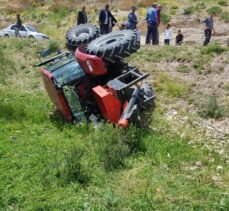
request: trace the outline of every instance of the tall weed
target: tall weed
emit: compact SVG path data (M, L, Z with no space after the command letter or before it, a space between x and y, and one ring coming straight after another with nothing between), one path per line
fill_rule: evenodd
M211 118L218 119L222 117L224 113L224 109L218 104L217 98L215 94L214 94L212 95L211 95L205 105L202 105L202 109L203 108L200 112L200 115L205 118Z

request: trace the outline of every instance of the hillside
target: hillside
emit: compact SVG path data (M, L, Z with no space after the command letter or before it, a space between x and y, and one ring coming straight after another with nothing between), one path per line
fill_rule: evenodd
M77 125L67 124L56 112L45 91L39 71L31 66L39 61L38 52L53 44L65 50L65 34L68 28L75 24L76 10L79 6L80 1L31 1L27 0L13 1L0 0L1 27L15 21L15 12L21 12L24 21L32 24L51 37L53 41L41 41L22 39L0 39L0 185L0 210L225 210L229 209L229 52L226 42L229 34L227 1L184 1L180 0L172 1L162 0L158 2L164 6L161 33L169 20L175 32L180 27L185 33L185 43L181 46L142 46L138 52L127 59L129 63L150 74L150 82L155 88L157 97L155 109L146 113L141 129L132 127L124 132L108 124L103 124L95 130L92 125ZM208 47L202 47L202 26L200 22L211 7L222 10L216 18L216 35ZM119 21L125 20L130 1L113 1L112 8ZM91 20L96 23L96 19L100 6L104 1L86 1ZM145 17L147 1L136 1L139 8L138 13L140 18ZM144 39L144 25L140 25L142 30ZM190 14L184 15L185 10Z

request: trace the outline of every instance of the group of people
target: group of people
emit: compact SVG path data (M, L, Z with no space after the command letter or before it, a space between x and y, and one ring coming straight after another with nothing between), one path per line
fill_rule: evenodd
M113 27L117 24L117 21L109 9L109 4L106 4L104 9L101 10L99 16L100 33L103 35L112 32ZM83 6L81 11L78 12L77 21L77 25L82 24L84 24L88 22L88 18L86 12L86 6Z
M154 45L159 45L159 30L158 30L160 23L162 6L157 4L156 0L148 10L146 17L142 22L145 21L147 24L147 28L146 39L145 43L148 44L152 43ZM104 9L101 10L99 16L100 34L106 34L112 32L113 27L118 23L114 16L109 9L109 4L106 4ZM118 24L120 30L127 29L138 30L137 26L139 22L136 13L137 9L136 6L132 6L130 11L127 17L126 23L122 23ZM214 33L213 18L215 14L211 14L210 17L206 18L203 22L205 25L205 30L204 34L205 34L204 46L209 44L212 34L212 30ZM170 45L172 38L173 34L172 29L170 23L166 27L164 34L164 45ZM78 12L77 24L83 24L88 22L86 11L86 7L83 6L81 11ZM182 34L181 30L178 30L175 40L175 45L181 45L184 39L184 35Z
M148 45L152 42L153 45L159 45L159 32L158 28L160 24L162 6L156 3L152 3L152 6L148 9L146 17L143 21L147 22L147 30L146 39L145 43ZM109 4L106 4L104 9L101 10L99 16L100 33L103 35L112 32L113 27L118 23L114 16L111 12L109 8ZM137 27L139 22L136 13L137 8L133 5L127 17L126 23L118 24L120 30L127 29L134 30L138 30L138 36L140 36L140 32ZM205 29L204 33L205 35L204 46L208 45L210 41L213 32L215 32L214 27L214 18L215 14L211 14L210 17L206 18L203 22L205 25ZM86 6L83 6L81 11L78 12L77 21L77 25L87 23L88 19L86 11ZM172 38L173 34L170 23L166 27L164 34L164 45L170 45ZM15 33L16 37L19 36L19 32L22 27L22 21L19 13L17 19L15 26ZM175 45L181 45L184 39L184 36L179 29L175 39Z
M159 43L159 33L158 28L160 24L160 16L162 8L162 6L155 3L153 3L151 8L148 10L146 18L144 21L147 23L147 27L146 44L150 44L151 40L153 45L158 45ZM112 32L113 27L117 24L117 21L114 16L109 9L109 4L106 4L104 9L101 10L99 16L100 33L103 35ZM137 30L139 35L140 33L137 27L137 26L139 22L136 13L137 9L136 6L132 6L130 11L127 17L127 19L126 23L119 23L118 25L120 30L127 29L133 30ZM87 7L83 6L81 11L78 12L77 21L77 25L82 24L84 24L88 22L88 18L86 12L86 8ZM172 38L172 30L170 24L168 24L164 33L164 44L169 45ZM181 30L178 30L178 33L176 37L176 45L181 45L183 41L184 36L182 35Z

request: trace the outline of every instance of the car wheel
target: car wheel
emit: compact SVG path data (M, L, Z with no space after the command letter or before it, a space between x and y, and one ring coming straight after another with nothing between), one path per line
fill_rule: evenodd
M99 31L97 27L95 25L91 24L80 24L80 25L70 28L66 34L66 38L67 42L66 44L68 49L74 51L75 51L77 47L81 44L87 44L91 42L92 40L96 39L99 35Z
M138 50L140 48L140 44L136 31L130 30L124 30L122 31L116 31L102 36L96 39L90 43L88 45L86 51L88 54L95 55L101 58L105 61L115 63L116 61L121 60L126 57L127 57Z
M11 37L7 34L5 34L4 37L8 38Z
M34 36L31 35L27 38L31 39L35 39Z

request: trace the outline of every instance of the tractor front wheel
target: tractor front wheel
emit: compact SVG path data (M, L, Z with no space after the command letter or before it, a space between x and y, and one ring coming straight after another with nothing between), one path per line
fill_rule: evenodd
M66 34L66 38L67 42L66 44L68 49L72 51L75 51L77 47L81 44L87 44L98 37L99 35L99 31L97 27L95 25L91 24L83 24L70 28Z

